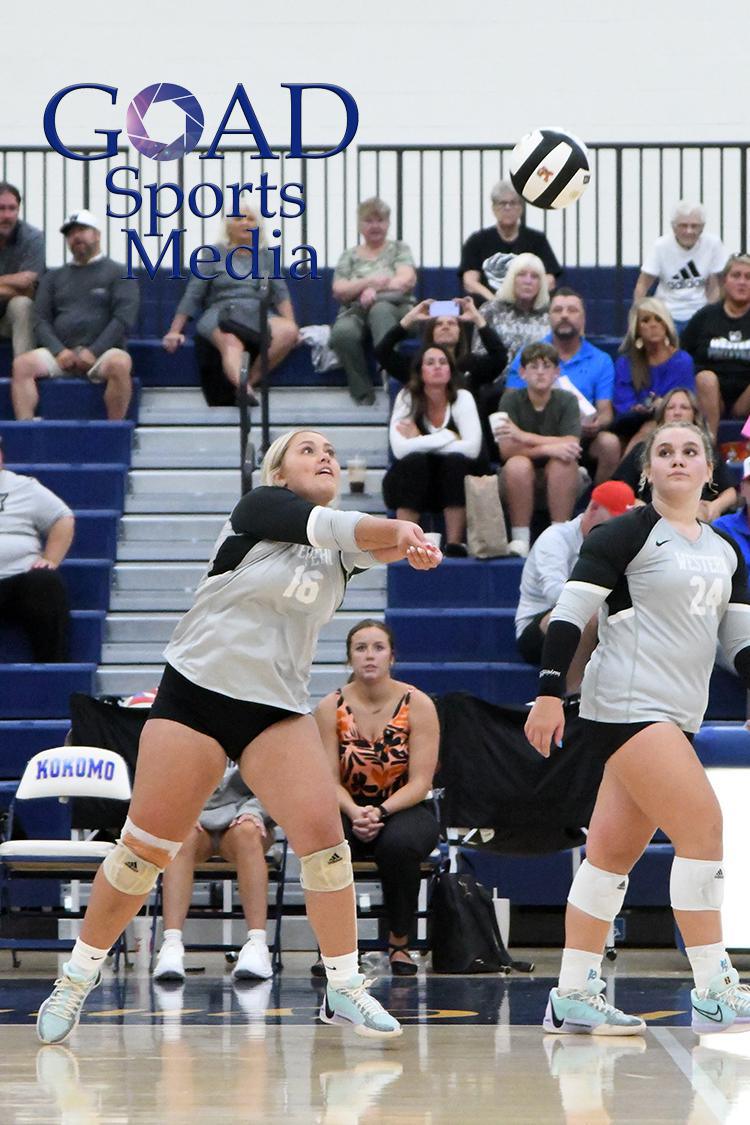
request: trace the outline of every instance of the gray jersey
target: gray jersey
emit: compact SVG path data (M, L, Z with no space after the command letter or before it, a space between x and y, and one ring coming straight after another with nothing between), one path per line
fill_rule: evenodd
M672 721L686 731L698 731L705 711L717 640L721 642L731 662L750 644L750 609L746 570L740 551L730 538L703 523L698 541L689 542L649 504L594 529L584 541L578 561L552 615L551 622L568 622L580 631L595 612L599 611L599 642L587 666L582 684L580 713L583 718L612 723ZM541 682L556 676L554 653L559 630L547 640Z
M0 579L25 572L30 569L42 553L42 540L59 518L73 514L68 506L58 497L34 478L12 472L6 469L0 469Z
M353 572L374 565L374 557L357 549L353 532L363 512L335 512L315 506L283 488L265 487L252 491L239 502L219 536L208 571L197 588L194 604L179 622L164 654L169 663L186 678L201 687L238 699L269 705L307 714L310 671L320 629L332 616L344 597L346 583Z

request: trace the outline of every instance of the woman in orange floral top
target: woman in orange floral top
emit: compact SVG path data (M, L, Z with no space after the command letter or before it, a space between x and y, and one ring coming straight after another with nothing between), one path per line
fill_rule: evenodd
M385 907L389 922L389 957L393 975L411 975L418 970L408 951L408 937L417 907L420 865L435 847L440 832L434 814L422 804L431 787L438 757L439 727L434 705L426 694L392 678L391 668L395 658L392 632L385 623L367 619L352 627L347 638L347 658L353 670L348 684L325 697L315 711L323 742L335 772L344 829L355 859L375 859L381 877Z

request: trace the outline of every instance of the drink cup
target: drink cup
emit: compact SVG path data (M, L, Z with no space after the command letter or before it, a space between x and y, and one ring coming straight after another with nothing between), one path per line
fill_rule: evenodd
M425 532L425 538L427 542L439 548L441 544L441 534L437 532Z
M491 431L495 434L500 427L509 420L508 412L502 411L497 411L489 414L489 423Z
M366 461L361 457L354 457L347 462L347 472L350 492L362 494L365 490L367 467Z

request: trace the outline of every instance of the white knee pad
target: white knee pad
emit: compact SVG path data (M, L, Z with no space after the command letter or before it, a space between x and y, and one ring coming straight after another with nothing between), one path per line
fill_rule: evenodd
M620 912L629 882L628 876L610 872L597 868L584 859L575 876L568 897L568 902L585 913L603 921L612 922Z
M341 890L353 884L353 873L349 843L344 840L339 845L300 857L300 885L306 890L325 892Z
M175 858L181 847L182 843L156 837L135 825L128 815L123 826L120 839L124 841L128 839L138 841L152 848L156 848L166 852L170 861Z
M670 901L673 909L688 911L721 910L724 893L724 861L708 861L691 859L675 856L671 869L670 882Z
M151 891L163 869L139 856L120 840L108 854L101 867L106 878L114 888L126 894L139 896L147 894Z

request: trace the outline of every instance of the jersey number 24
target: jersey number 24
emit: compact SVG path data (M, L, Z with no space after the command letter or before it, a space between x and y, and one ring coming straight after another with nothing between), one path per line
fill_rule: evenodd
M694 615L704 616L708 610L715 615L717 608L721 603L723 592L723 581L719 578L715 579L709 584L701 575L694 575L690 581L690 586L695 588L695 593L691 600L689 612Z

